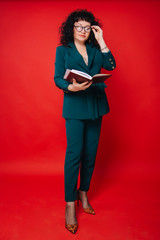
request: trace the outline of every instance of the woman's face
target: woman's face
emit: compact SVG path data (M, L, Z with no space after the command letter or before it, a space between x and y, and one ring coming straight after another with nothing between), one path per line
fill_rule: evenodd
M74 23L74 35L73 33L74 40L81 41L79 42L84 42L88 39L90 35L90 31L91 23L84 20L80 20L80 21ZM77 31L81 29L77 28L78 26L81 27L79 26L84 27L86 27L85 30L83 27L82 29L81 31Z

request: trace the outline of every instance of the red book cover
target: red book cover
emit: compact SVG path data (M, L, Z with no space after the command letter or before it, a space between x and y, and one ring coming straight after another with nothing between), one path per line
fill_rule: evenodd
M78 83L81 83L87 81L93 81L93 83L98 83L103 82L111 76L113 75L109 74L97 74L93 76L91 76L88 74L81 71L80 71L73 69L71 70L67 69L64 76L64 79L72 83L72 78L75 78Z

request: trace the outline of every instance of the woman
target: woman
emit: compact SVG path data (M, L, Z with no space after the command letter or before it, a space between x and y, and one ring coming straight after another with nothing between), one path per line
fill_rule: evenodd
M80 9L70 13L65 22L63 22L59 30L60 34L60 43L61 45L56 48L55 71L54 79L56 86L64 91L63 112L63 116L65 120L67 143L64 168L65 196L66 205L65 208L65 226L70 232L75 233L78 227L75 208L75 201L81 200L83 209L85 213L95 214L94 210L88 201L87 192L89 189L91 179L95 165L95 161L99 139L102 120L102 116L106 114L110 111L105 91L106 83L101 83L93 84L90 82L79 83L73 78L73 82L71 83L63 79L66 69L76 69L87 73L92 76L100 72L102 68L109 70L115 69L116 65L115 60L111 52L107 46L103 38L103 32L100 24L93 14L85 9ZM77 191L77 183L80 168L80 186Z

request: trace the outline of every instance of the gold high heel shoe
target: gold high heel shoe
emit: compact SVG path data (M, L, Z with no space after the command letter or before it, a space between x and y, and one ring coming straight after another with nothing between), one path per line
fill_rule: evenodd
M94 210L91 206L87 208L83 208L83 210L86 214L87 213L95 215L95 211ZM79 206L79 199L80 201L79 192L79 188L77 191L77 206Z
M67 224L65 220L65 228L72 233L75 234L78 228L78 223L76 224Z

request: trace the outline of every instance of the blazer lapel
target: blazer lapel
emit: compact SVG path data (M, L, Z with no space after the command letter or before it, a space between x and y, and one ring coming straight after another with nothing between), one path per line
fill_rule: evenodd
M75 60L78 64L80 64L89 74L90 72L90 68L95 55L95 47L93 47L93 45L87 43L86 46L86 48L88 56L88 66L86 65L82 56L77 49L74 43L75 42L69 42L69 44L67 44L71 47L67 47L67 49L70 54Z

